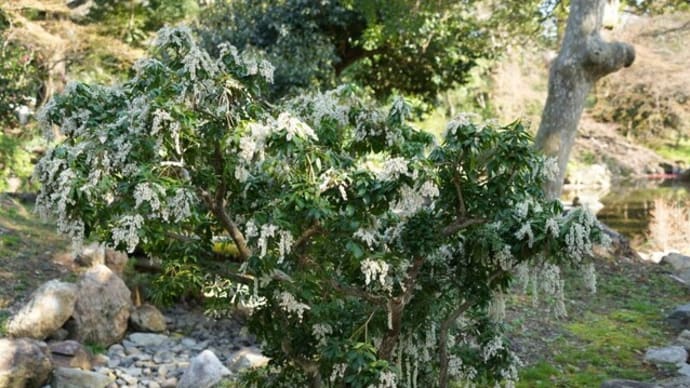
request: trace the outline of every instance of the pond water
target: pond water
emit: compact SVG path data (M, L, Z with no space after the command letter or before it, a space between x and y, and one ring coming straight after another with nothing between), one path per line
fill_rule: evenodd
M690 200L690 185L675 181L662 181L644 180L646 181L621 182L615 183L605 192L570 191L565 193L564 198L570 204L575 196L596 197L603 206L597 213L597 218L608 226L631 239L634 246L643 243L647 238L652 211L654 210L654 201L660 199L670 201Z

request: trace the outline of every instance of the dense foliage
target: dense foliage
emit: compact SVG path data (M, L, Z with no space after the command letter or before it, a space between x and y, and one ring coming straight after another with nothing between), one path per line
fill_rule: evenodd
M272 89L276 96L286 95L292 88L331 87L339 79L348 79L372 89L379 97L387 96L396 91L433 100L439 91L448 89L463 81L477 59L492 55L489 27L491 23L474 10L477 1L463 2L415 2L407 0L383 1L360 0L314 1L293 0L281 1L240 1L218 1L200 21L199 30L211 52L220 41L229 41L240 49L253 49L263 52L276 67L275 82Z
M596 220L580 209L565 214L558 201L545 202L540 186L549 166L533 151L529 136L518 123L505 127L474 123L462 117L451 122L441 145L406 122L409 106L400 98L384 111L347 85L323 94L304 95L275 109L264 103L260 90L273 79L271 64L224 43L215 59L198 46L187 29L163 29L156 40L153 57L138 62L135 77L118 87L72 84L47 105L41 116L46 125L58 125L66 140L49 151L37 166L36 175L43 185L37 201L38 208L57 216L60 228L76 240L95 237L123 250L141 249L164 260L167 276L160 283L167 293L200 285L218 314L237 303L251 309L250 328L263 343L263 352L272 359L268 368L249 373L244 380L264 386L318 386L387 387L429 385L446 387L449 379L478 382L515 381L517 360L502 338L500 329L501 293L506 291L516 270L533 269L530 279L536 292L540 288L558 297L556 311L563 315L563 288L558 265L582 263L594 242L603 239ZM218 239L231 239L237 248L238 259L204 280L198 266Z

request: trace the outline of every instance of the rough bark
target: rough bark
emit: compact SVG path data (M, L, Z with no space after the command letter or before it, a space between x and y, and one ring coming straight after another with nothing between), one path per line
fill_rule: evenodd
M607 0L572 0L566 29L559 54L550 67L548 94L535 144L547 157L557 157L559 174L544 185L548 198L557 198L561 192L565 171L587 95L596 81L606 75L633 64L635 56L634 48L630 44L619 42L607 42L602 39L600 32Z

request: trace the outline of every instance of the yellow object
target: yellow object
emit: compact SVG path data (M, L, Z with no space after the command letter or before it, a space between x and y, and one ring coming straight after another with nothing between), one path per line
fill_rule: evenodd
M232 257L236 257L239 255L239 251L235 243L231 241L217 241L219 242L214 242L212 250L215 254Z

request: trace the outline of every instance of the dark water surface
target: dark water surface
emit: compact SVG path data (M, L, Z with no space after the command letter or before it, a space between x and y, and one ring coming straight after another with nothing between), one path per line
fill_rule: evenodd
M690 185L674 181L648 181L624 182L612 185L608 193L600 200L604 206L597 214L598 219L634 241L644 241L646 238L655 200L660 199L668 201L675 201L690 200Z

